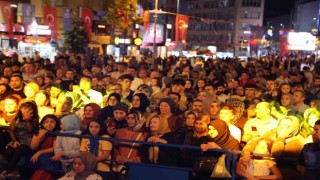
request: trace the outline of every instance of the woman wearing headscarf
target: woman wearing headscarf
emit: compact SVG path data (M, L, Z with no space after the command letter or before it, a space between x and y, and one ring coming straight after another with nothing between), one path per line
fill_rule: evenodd
M114 138L133 140L140 141L144 141L147 135L148 134L144 131L145 123L145 119L141 114L140 112L131 110L126 116L126 120L128 125L128 127L122 128L117 131ZM116 166L114 167L114 171L120 171L122 167L123 163L130 162L141 162L141 157L138 151L138 148L141 147L141 144L134 143L128 142L114 142L114 154L115 160L121 164L122 165Z
M183 121L177 116L173 114L173 112L175 105L174 101L170 98L164 98L160 100L160 115L161 119L166 120L168 125L168 127L170 130L170 132L174 132L182 128Z
M74 158L78 156L80 151L80 139L76 137L57 136L56 141L54 147L54 151L55 155L52 158L52 160L57 161L61 161L65 170L70 170ZM75 134L79 135L81 134L80 127L80 121L78 117L74 114L70 114L65 116L61 118L61 133L71 134Z
M216 148L220 148L230 150L239 150L239 143L231 134L228 127L227 123L222 120L217 120L211 121L210 125L214 128L209 130L209 135L213 138L213 142L215 143ZM210 132L211 130L212 132L212 133Z
M94 103L90 103L84 106L84 116L81 122L81 127L84 131L91 120L97 120L101 113L101 108L98 104Z
M149 122L149 133L146 139L146 141L151 143L155 143L155 145L143 145L140 151L141 154L144 159L144 161L148 163L153 164L172 166L177 166L178 164L179 152L180 154L179 149L175 148L165 147L160 147L156 145L157 143L166 144L178 144L178 137L176 133L174 132L169 132L168 129L168 125L166 121L162 120L160 116L156 115L152 117L151 118ZM167 132L168 133L163 133L163 132Z
M60 180L102 180L102 177L94 172L97 162L97 157L92 154L88 152L82 152L74 159L73 166L73 170L69 172L64 176L59 179Z
M108 105L105 107L101 109L100 119L103 121L107 120L109 118L113 118L113 107L120 102L121 102L121 96L117 93L112 93L108 96L107 103Z
M212 155L207 150L216 148L217 149L239 150L239 142L231 136L230 132L227 125L224 121L220 120L215 120L210 123L210 117L206 115L202 115L195 120L194 131L186 133L184 141L184 145L200 146L202 152L191 150L182 150L182 160L187 167L192 167L195 163L196 159L201 156Z
M131 105L132 105L131 110L137 111L141 113L144 117L146 117L150 114L149 113L147 110L148 106L149 106L150 102L148 98L145 94L141 92L142 93L138 93L133 96L133 99Z

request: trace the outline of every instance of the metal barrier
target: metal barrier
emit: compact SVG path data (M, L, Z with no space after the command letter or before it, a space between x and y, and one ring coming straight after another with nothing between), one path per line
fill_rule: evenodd
M143 178L145 178L149 175L154 180L160 179L164 179L168 180L169 176L170 177L175 180L178 179L184 179L189 176L189 175L192 170L188 168L174 167L158 165L142 163L127 163L128 167L129 165L128 179L131 180L131 179L136 180L141 179L141 176L137 176L138 172L143 172ZM97 155L98 151L99 140L103 140L113 142L127 142L139 144L153 145L165 147L184 149L197 150L201 151L200 146L194 146L174 144L148 143L150 142L124 139L97 137L82 135L63 133L49 132L48 135L63 136L68 137L85 138L90 139L90 150L95 150L90 153ZM222 149L211 149L207 151L210 151L220 153L226 153L226 167L229 172L233 177L230 179L235 179L235 171L234 167L237 154L233 153L230 151ZM57 169L57 172L61 172L61 169ZM4 163L4 161L0 162L0 163ZM28 167L31 164L27 164ZM155 176L156 173L156 178Z

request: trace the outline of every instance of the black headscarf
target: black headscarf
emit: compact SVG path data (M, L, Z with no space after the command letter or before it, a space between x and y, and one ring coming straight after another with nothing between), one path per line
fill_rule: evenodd
M144 113L147 109L150 103L149 99L147 97L144 93L139 93L137 94L136 94L132 97L137 96L138 96L140 100L140 107L134 108L136 107L132 107L131 110L138 111L142 113Z

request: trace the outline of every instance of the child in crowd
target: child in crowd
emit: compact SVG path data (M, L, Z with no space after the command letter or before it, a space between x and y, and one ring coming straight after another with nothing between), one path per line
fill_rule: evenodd
M102 171L110 171L110 169L109 164L105 161L111 159L111 155L110 154L112 149L112 145L113 144L108 141L104 140L99 140L99 142L98 149L95 151L98 151L97 160L98 161L97 170ZM99 121L95 120L91 120L88 125L84 133L86 135L96 137L100 137L109 138L109 137L106 133L106 128L104 122ZM92 152L95 150L90 143L90 139L88 138L83 138L81 141L80 151L83 152Z
M72 169L72 165L74 158L78 156L80 151L79 152L80 144L80 139L76 137L71 137L57 136L57 138L54 147L54 151L55 155L52 158L52 160L57 161L61 161L66 172L70 171ZM64 116L61 120L61 133L72 134L76 134L80 135L81 134L80 127L80 121L78 117L74 114Z
M8 162L8 166L7 171L2 173L3 176L8 177L19 178L20 176L19 172L15 169L17 164L22 156L26 154L31 153L30 145L32 138L32 132L38 129L39 119L38 112L36 104L32 101L28 101L21 104L19 109L17 115L10 125L10 135L12 140L7 146L6 153L6 157Z
M40 123L40 129L38 134L34 134L30 146L32 150L37 150L35 154L31 157L30 161L36 164L37 169L31 178L32 179L36 179L40 177L47 179L53 179L53 176L48 172L43 170L42 168L46 166L47 163L51 161L50 159L54 154L53 155L54 149L54 143L56 139L56 136L48 135L46 134L49 132L58 132L60 129L60 121L55 115L49 114L43 117Z
M273 160L269 159L257 159L251 158L248 164L246 166L243 162L242 160L243 156L236 165L236 173L241 176L244 177L249 180L256 179L282 179L282 175L276 164ZM270 154L273 141L269 139L261 138L262 139L258 140L254 150L254 153L261 154L266 154L266 155Z

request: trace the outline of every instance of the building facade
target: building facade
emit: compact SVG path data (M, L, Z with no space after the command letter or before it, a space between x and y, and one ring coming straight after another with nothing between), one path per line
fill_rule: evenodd
M318 27L319 13L319 5L320 1L318 0L300 0L295 3L295 5L293 19L294 28L296 32L311 32L311 30Z
M198 49L204 48L209 45L217 46L217 51L224 52L233 52L237 55L247 56L249 53L249 49L244 47L248 48L251 34L251 27L256 26L262 26L263 24L264 7L265 1L263 0L191 0L184 0L184 7L180 7L184 10L180 12L184 12L191 17L188 28L187 47L190 49Z

